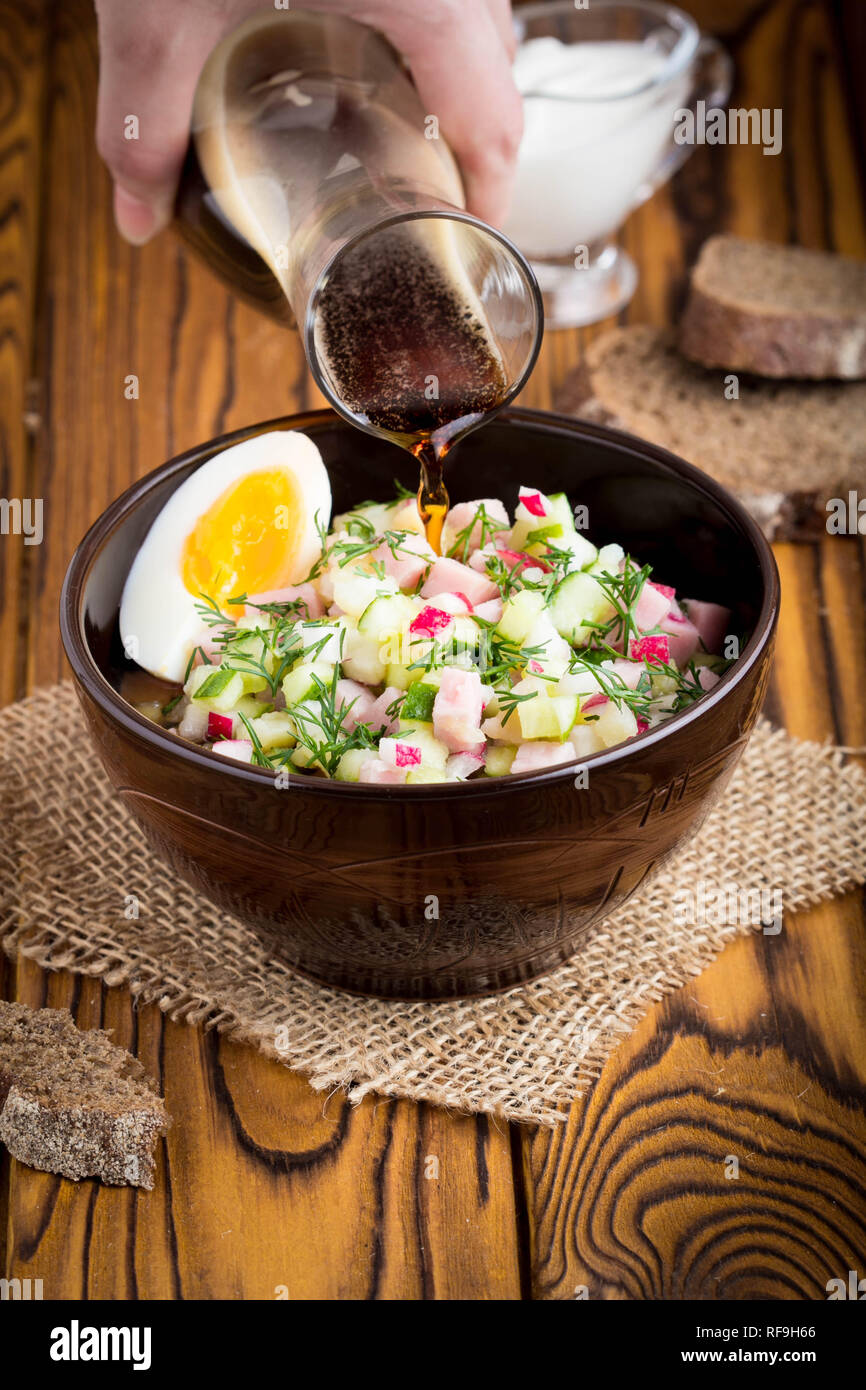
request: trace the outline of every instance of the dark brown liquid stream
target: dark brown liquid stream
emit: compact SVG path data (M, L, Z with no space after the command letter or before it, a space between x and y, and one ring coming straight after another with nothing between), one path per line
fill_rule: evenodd
M443 477L444 458L455 442L503 403L508 390L504 370L478 313L466 303L443 269L413 235L410 227L400 224L379 234L372 245L362 243L341 259L320 296L317 342L335 394L355 420L410 451L420 464L418 507L430 545L439 553L442 527L449 500Z

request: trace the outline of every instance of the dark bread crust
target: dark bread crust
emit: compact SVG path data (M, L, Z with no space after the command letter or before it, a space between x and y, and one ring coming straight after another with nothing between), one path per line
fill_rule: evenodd
M705 241L690 278L689 294L680 326L679 348L686 357L707 367L718 367L774 378L857 380L866 376L866 266L850 258L800 247L753 241L729 235L716 235Z
M152 1189L155 1169L154 1145L170 1123L163 1101L138 1060L111 1042L108 1034L100 1030L78 1030L67 1010L31 1010L23 1005L0 1001L0 1141L19 1162L77 1180L93 1176L108 1184L141 1186Z
M681 399L669 400L670 415L677 411L681 418L677 436L665 427L663 411L654 414L652 432L641 433L631 419L626 392L619 402L609 380L602 382L609 352L620 374L670 364L673 343L671 334L645 327L614 330L593 341L585 358L567 377L555 401L556 410L630 433L672 450L716 477L720 471L704 456L699 428L689 448L682 439L683 419L689 414ZM718 480L735 491L770 541L811 541L826 532L828 496L844 496L852 483L850 469L840 465L838 480L831 475L835 465L830 461L828 473L817 479L815 488L787 485L782 477L774 488L767 487L766 468L755 467L752 477L747 465L735 477L721 475ZM687 399L690 389L702 391L706 384L699 369L683 359L680 386ZM729 428L730 414L720 390L717 404L712 405L720 439ZM754 390L768 392L768 400L779 388L768 383L763 389L758 382ZM864 391L861 386L835 387L839 391Z

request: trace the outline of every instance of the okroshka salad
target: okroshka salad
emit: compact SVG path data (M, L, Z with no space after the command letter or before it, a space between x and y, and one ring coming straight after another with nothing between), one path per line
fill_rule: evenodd
M328 474L312 440L295 432L272 432L227 449L204 464L176 491L153 525L131 569L121 605L121 634L127 654L152 673L177 685L167 697L138 707L179 738L240 762L347 782L398 785L451 782L529 772L575 761L633 738L702 698L730 662L724 654L731 612L712 601L682 597L616 543L597 548L577 526L571 498L522 485L513 517L496 497L458 503L447 513L440 556L426 543L414 496L402 491L390 501L365 501L331 521Z

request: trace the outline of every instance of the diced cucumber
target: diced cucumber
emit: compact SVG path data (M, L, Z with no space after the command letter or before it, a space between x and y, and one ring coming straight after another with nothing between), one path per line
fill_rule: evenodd
M619 707L612 701L607 704L591 709L590 714L597 714L598 718L589 724L605 747L611 747L636 734L638 730L636 718L633 712L625 705Z
M561 526L563 535L575 532L574 514L570 503L565 493L560 493L549 494L549 500L552 505L553 515L556 520Z
M489 744L487 750L484 771L486 775L493 777L503 776L509 773L517 751L516 746Z
M249 736L240 717L242 715L251 721L270 711L273 707L248 694L241 697L232 710L233 722L232 737L236 739L248 739Z
M241 675L225 667L201 666L192 671L185 689L191 699L216 713L225 713L232 710L245 693L244 685Z
M250 727L257 737L264 751L268 751L273 748L293 746L296 742L295 727L287 710L265 712L249 721ZM244 736L249 737L248 732Z
M567 575L553 590L548 599L548 613L555 627L560 634L575 646L582 645L588 642L593 632L593 625L606 623L614 616L615 610L597 580L590 574L577 571Z
M293 647L289 650L296 650L298 654L298 662L306 665L323 662L335 665L340 661L345 639L343 635L347 625L345 618L339 618L326 622L297 622L292 629Z
M592 573L609 573L615 575L619 573L621 564L624 558L624 549L615 542L601 547L596 560L592 567Z
M421 765L409 769L406 779L406 785L412 785L438 783L444 780L441 769L432 767L425 767Z
M334 775L336 781L358 782L361 767L365 761L375 755L373 751L368 749L350 749L341 756Z
M540 739L563 742L567 738L578 717L578 700L576 696L566 695L547 696L539 694L534 698L523 701L516 707L522 735L526 739Z
M296 667L285 676L282 682L282 690L288 707L294 706L304 700L315 699L319 693L314 678L318 677L321 682L327 685L333 678L335 668L331 663L317 661Z
M415 615L417 607L408 596L398 594L376 597L362 614L358 621L358 632L375 639L379 644L406 631Z
M504 603L502 616L497 625L497 631L508 640L519 643L523 642L532 624L544 607L544 596L540 590L523 589L510 596Z
M401 719L409 721L418 720L427 722L432 721L434 701L438 692L438 687L425 681L415 681L409 687L401 708Z
M338 567L331 571L333 582L333 600L344 612L357 619L374 601L378 595L398 592L398 587L396 581L387 576L381 579L373 573L362 572L350 564L342 569Z
M365 684L376 685L385 680L385 665L380 656L380 641L351 627L346 630L343 648L342 670L345 676Z

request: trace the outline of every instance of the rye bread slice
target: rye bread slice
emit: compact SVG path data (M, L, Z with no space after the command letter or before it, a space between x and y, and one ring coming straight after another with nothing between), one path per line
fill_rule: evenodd
M78 1030L67 1010L43 1009L36 1011L17 1003L0 1001L0 1139L12 1156L27 1165L76 1180L95 1177L108 1184L152 1188L155 1168L154 1145L170 1122L163 1102L139 1061L111 1042L108 1034L100 1030Z
M688 299L680 327L679 347L688 358L706 366L719 366L773 378L852 379L866 377L866 264L850 258L795 246L778 245L719 234L705 242L692 273Z
M583 363L565 382L555 404L563 412L618 427L670 450L698 466L736 493L771 539L808 539L826 530L828 498L846 497L850 488L866 496L866 383L771 382L744 375L738 378L739 399L725 399L725 372L699 367L680 356L673 331L640 325L613 329L591 343Z

